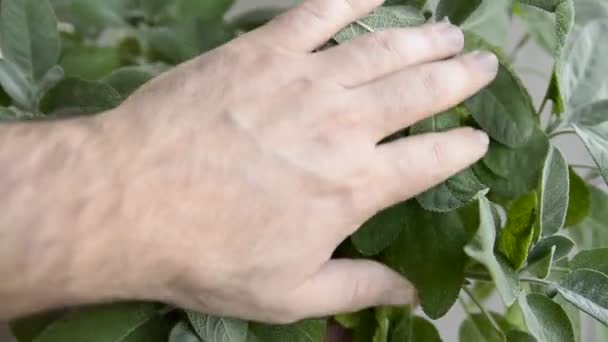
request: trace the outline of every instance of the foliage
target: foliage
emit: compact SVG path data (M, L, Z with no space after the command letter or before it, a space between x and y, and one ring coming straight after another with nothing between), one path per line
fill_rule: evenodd
M422 309L431 320L445 316L463 292L470 296L472 304L464 306L470 316L459 329L462 341L581 341L580 322L581 311L598 321L598 336L607 336L608 312L608 195L587 181L596 175L608 182L608 36L608 5L602 0L391 0L368 17L348 26L333 39L338 44L367 33L391 27L408 27L447 17L466 31L466 50L491 50L499 56L500 68L496 81L483 91L453 109L414 125L406 134L423 134L464 126L482 127L492 138L489 154L480 162L425 193L378 213L345 243L346 256L367 257L384 262L411 280L419 289ZM257 10L228 21L224 18L232 0L3 0L0 8L0 121L29 120L94 114L117 106L139 86L174 65L209 50L265 22L281 11L274 9ZM273 326L183 311L158 304L132 303L75 309L13 322L12 327L20 342L89 341L93 342L120 341L223 342L322 341L326 327L325 319L310 320L286 326ZM337 321L353 331L355 342L441 341L435 326L407 308L378 308L336 317ZM515 16L528 28L521 45L530 40L548 52L555 62L542 105L538 110L513 66L516 53L509 56L502 51ZM552 142L560 134L577 134L597 164L588 178L580 176ZM488 313L482 300L495 290L509 310L503 313ZM545 120L541 115L548 104L553 108Z

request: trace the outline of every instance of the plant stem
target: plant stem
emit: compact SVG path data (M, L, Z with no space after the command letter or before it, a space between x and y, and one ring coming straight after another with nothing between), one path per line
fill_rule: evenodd
M538 111L538 115L541 116L543 113L545 109L547 104L548 104L549 98L548 96L545 96L541 105Z
M467 287L463 287L464 292L468 295L471 300L480 310L482 314L484 314L489 321L492 325L497 331L502 333L502 330L498 324L492 316L477 299L473 294Z
M550 281L545 280L536 278L526 277L520 277L519 280L523 282L532 283L548 286L555 286L556 284Z
M362 27L366 30L372 33L376 31L371 27L365 23L359 20L355 22Z
M565 129L567 130L563 130L552 133L549 135L549 139L552 139L562 135L575 134L577 132L571 129Z
M529 33L525 33L519 41L513 50L510 55L510 59L514 62L516 60L519 53L523 47L527 44L531 37Z

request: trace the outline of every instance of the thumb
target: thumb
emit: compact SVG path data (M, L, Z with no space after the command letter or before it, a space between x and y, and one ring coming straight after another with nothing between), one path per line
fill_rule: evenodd
M369 307L380 306L417 305L418 301L416 291L412 285L399 274L386 266L374 261L366 260L336 259L326 263L321 270L294 292L295 307L299 308L303 317L319 317L348 312L356 312Z

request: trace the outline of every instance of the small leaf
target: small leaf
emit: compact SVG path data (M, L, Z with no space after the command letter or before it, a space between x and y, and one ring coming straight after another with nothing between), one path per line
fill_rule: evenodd
M141 86L155 77L158 73L146 67L138 66L132 67L125 67L115 70L101 81L108 84L113 88L121 95L123 99L127 98Z
M539 214L541 231L544 236L553 235L563 228L566 219L569 201L569 173L568 166L561 152L556 147L551 147L547 156L543 170L539 192L540 192Z
M289 325L279 326L274 326L254 323L250 323L250 327L249 334L255 337L254 341L261 342L281 342L285 341L294 342L322 342L325 336L327 327L327 321L320 319L318 320L309 320Z
M434 320L446 314L453 305L457 298L464 280L464 269L466 257L463 252L463 248L466 242L466 236L460 218L456 212L442 214L425 211L414 201L409 201L406 206L407 214L403 230L396 241L385 251L383 259L388 265L402 274L413 283L418 290L422 308L427 315ZM441 273L441 277L436 276Z
M496 224L489 201L485 197L479 198L480 225L475 236L464 249L467 255L478 262L482 264L487 268L495 283L498 291L504 303L508 306L512 305L518 297L520 291L515 273L505 262L495 256L494 251L496 236Z
M589 187L590 195L590 200L591 206L589 214L581 223L569 229L569 235L576 243L580 249L590 249L603 248L608 246L608 225L605 224L608 222L608 195L602 189L591 186Z
M528 264L533 264L548 254L554 246L556 249L554 259L555 262L559 261L567 257L574 248L575 244L572 240L564 236L558 235L554 235L545 238L538 242L534 247L529 254L528 259Z
M542 295L536 294L528 294L530 295L520 297L519 303L523 312L526 324L529 330L539 342L570 342L574 341L574 333L569 318L561 307L550 299Z
M528 253L531 246L534 233L534 225L536 218L537 197L534 192L517 200L508 211L508 217L507 224L501 233L498 246L501 251L513 267L517 270L521 268L528 256Z
M35 87L32 84L13 63L0 57L0 84L4 90L19 108L31 109L35 107L34 90Z
M585 269L581 269L571 273L562 280L557 288L560 294L569 302L578 308L604 324L608 326L608 276L596 271Z
M576 132L583 142L595 161L605 182L608 184L608 122L595 126L590 127L588 126L583 126L573 125Z
M603 273L604 275L608 275L608 248L602 248L600 249L596 249L583 251L576 255L570 263L570 267L572 270L587 269L594 270Z
M580 224L589 214L591 207L590 198L591 196L590 191L585 181L571 168L569 171L570 180L569 201L567 216L565 226L570 227Z
M216 317L189 311L187 313L188 318L196 333L203 341L224 342L247 342L248 327L248 323L244 321L236 319Z
M556 246L552 246L549 251L537 260L527 268L527 271L535 276L540 279L547 279L551 272L551 266L553 265L556 251Z
M442 19L447 17L453 24L458 25L462 24L481 4L483 2L480 0L466 0L462 1L456 0L440 0L436 11L437 11L436 15L438 20L442 20Z
M421 12L414 7L406 6L384 6L376 9L367 17L350 25L334 36L334 39L339 43L343 43L363 34L369 33L371 28L374 31L379 31L384 29L402 27L408 27L420 25L424 23L425 19Z
M202 342L199 338L189 327L186 323L180 322L174 326L170 333L168 342Z
M81 309L68 313L60 319L48 325L33 342L41 342L79 341L96 342L136 342L141 341L166 342L170 329L164 318L158 315L155 305L151 304L115 304Z
M482 314L473 314L461 324L459 331L459 338L460 342L506 342L506 337L502 331L497 331L487 317ZM511 325L501 316L495 313L491 313L492 316L502 330L507 331L512 329Z
M491 84L476 95L465 101L464 105L472 114L476 122L496 141L513 148L520 147L526 144L534 134L536 112L529 94L521 81L512 70L507 61L497 49L473 34L467 33L465 37L465 51L486 50L495 52L499 59L500 65L496 78Z
M369 220L351 237L353 244L358 251L365 256L373 256L378 254L383 251L396 240L398 236L404 228L408 212L407 207L408 203L401 203L384 210L377 214Z
M119 105L122 100L121 96L111 87L101 82L93 82L72 78L66 78L49 91L42 100L41 104L41 108L43 112L57 116L63 116L92 114L111 109Z
M15 64L27 79L31 81L37 81L43 77L49 69L58 63L61 45L58 29L58 23L51 5L48 0L5 0L1 2L0 27L0 46L5 59Z

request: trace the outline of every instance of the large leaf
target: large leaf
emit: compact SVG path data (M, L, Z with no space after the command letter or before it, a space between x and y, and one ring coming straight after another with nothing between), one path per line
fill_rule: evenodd
M248 323L244 321L236 319L217 317L188 311L187 314L189 320L198 336L204 341L221 342L246 342L248 333Z
M590 22L595 20L608 18L608 3L603 0L576 0L575 2L576 16L575 25L579 28L584 26Z
M60 312L51 312L28 317L10 322L10 327L11 331L18 342L31 342L46 329L46 327L61 317L62 313Z
M440 0L440 1L437 7L437 11L436 15L438 20L442 20L442 19L447 17L453 24L458 25L462 24L481 4L483 2L480 0Z
M569 234L576 242L578 247L584 249L589 249L602 248L608 246L608 225L605 223L608 222L608 195L604 191L594 187L589 187L591 206L589 216L580 223L569 230Z
M608 184L608 121L602 124L594 126L583 126L573 125L574 128L577 134L581 139L590 153L596 163L605 182Z
M465 248L466 254L486 267L492 278L496 284L497 289L504 303L508 306L514 303L518 296L520 291L515 272L511 268L507 263L495 256L494 251L496 236L496 224L490 203L484 196L479 201L480 225L476 234Z
M569 118L569 121L580 126L594 126L608 121L608 99L606 100L601 100L578 108L573 112Z
M175 0L176 11L179 18L185 18L196 17L204 19L222 19L226 12L231 8L235 1L233 0L208 0L204 1L196 0Z
M546 159L542 174L539 192L540 193L539 214L541 231L544 236L553 235L563 228L565 223L568 210L570 185L569 184L569 172L568 165L560 151L556 147L551 147Z
M414 201L409 201L406 209L408 218L405 222L404 228L396 241L385 252L384 259L387 264L402 274L414 284L418 290L423 310L430 318L435 319L443 316L452 306L457 298L464 280L464 267L466 257L463 252L466 236L458 214L454 212L442 214L425 211Z
M582 269L573 272L564 278L560 283L557 289L562 296L569 302L578 308L604 324L608 326L608 276L594 270Z
M535 193L531 193L521 198L517 201L509 208L507 224L501 233L498 246L500 250L510 263L513 268L517 270L521 268L528 257L528 253L531 246L534 233L534 226L536 219L537 198Z
M1 2L0 27L0 47L5 58L15 64L27 78L36 81L43 77L50 68L57 64L60 55L61 43L57 26L58 24L53 10L48 0L5 0Z
M101 47L93 45L77 45L64 50L61 60L61 64L65 71L67 76L93 81L106 76L123 64L123 60L119 49L115 47Z
M388 6L384 7L380 7L375 10L367 17L350 25L334 36L334 38L337 42L342 43L350 40L360 35L374 31L379 31L385 29L399 27L407 27L420 25L424 23L425 19L421 12L414 7L406 6Z
M528 294L530 295L520 297L519 303L524 315L526 324L529 330L536 338L540 342L570 342L574 341L574 335L571 323L567 315L561 307L550 299L542 295L536 294Z
M31 109L35 108L35 92L34 87L30 81L25 76L13 63L0 57L0 84L6 93L16 105L22 108Z
M437 329L433 324L421 317L414 316L407 321L402 321L403 323L398 324L395 329L390 335L388 342L400 342L409 341L413 342L417 341L432 342L442 342L442 340Z
M608 82L604 76L608 73L608 61L604 56L608 55L608 37L605 33L608 29L608 20L591 22L571 37L565 47L557 66L559 87L566 104L569 108L574 109L608 98Z
M555 15L552 13L537 7L514 2L513 12L521 18L527 30L526 30L537 43L549 53L553 54L557 47L557 43Z
M174 327L171 331L169 337L168 342L201 342L201 341L194 331L192 331L186 323L181 322L174 326Z
M516 149L511 149L496 142L492 142L488 153L481 163L476 164L473 169L481 182L488 185L491 190L489 194L503 199L514 200L536 189L542 170L543 162L549 147L549 140L543 131L536 128L531 139L523 147Z
M476 11L461 25L462 29L478 36L497 47L504 47L507 42L511 24L510 8L511 4L511 0L493 0L491 1L483 1Z
M74 311L47 326L33 342L55 342L76 341L99 342L137 342L141 341L160 342L166 342L169 332L169 327L167 323L157 312L155 305L151 304L118 304L112 305L92 307Z
M591 194L587 184L572 168L569 171L570 178L569 203L565 226L569 227L580 224L588 215L591 207L590 198Z
M365 223L351 238L354 246L363 256L371 256L379 254L395 241L403 229L408 219L407 203L401 203L384 210L377 214Z
M603 248L597 249L583 251L578 254L574 257L570 263L570 268L573 270L585 269L589 269L597 271L602 273L608 276L608 248Z
M482 314L473 314L461 324L459 331L459 340L462 342L476 341L475 342L506 342L506 337L502 331L506 331L512 329L512 326L500 315L492 313L492 316L495 322L497 322L501 331L496 330L488 318Z
M478 124L494 139L501 143L510 147L520 147L526 144L533 135L536 124L535 119L536 113L530 96L520 80L511 69L506 59L499 53L497 49L473 34L467 33L465 37L465 50L469 51L480 50L488 50L496 52L499 58L500 65L496 79L491 84L476 95L466 101L465 106L472 114Z
M122 101L122 97L113 88L102 82L93 82L72 78L67 78L59 83L46 94L41 103L41 109L43 112L57 116L64 116L90 114L96 113L111 109L119 105Z
M249 336L248 342L281 342L285 341L294 342L323 342L326 333L327 325L326 320L310 320L304 321L290 325L280 326L274 326L262 324L258 324L250 323Z

